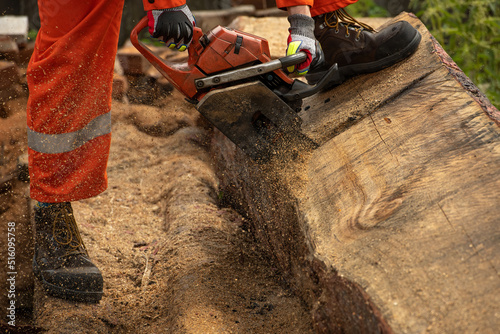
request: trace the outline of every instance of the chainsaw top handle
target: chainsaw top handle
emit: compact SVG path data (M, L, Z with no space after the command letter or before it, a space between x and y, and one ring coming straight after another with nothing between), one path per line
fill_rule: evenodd
M148 26L148 19L147 16L139 21L132 31L130 37L133 45L171 84L188 98L193 99L197 93L194 83L195 79L205 76L195 67L199 54L203 51L203 47L200 43L200 39L203 35L202 29L194 26L193 38L191 43L187 50L189 55L187 63L168 62L164 60L139 40L138 36L140 32Z

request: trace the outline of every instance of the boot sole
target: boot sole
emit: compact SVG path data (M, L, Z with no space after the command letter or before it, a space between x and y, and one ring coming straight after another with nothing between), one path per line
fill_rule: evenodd
M414 53L417 49L421 40L421 35L417 30L415 35L411 42L403 49L393 54L374 62L350 65L339 67L339 71L341 82L335 82L336 86L350 78L358 75L376 72L389 67L405 59ZM309 84L316 84L327 72L327 70L306 75L306 78ZM333 85L327 85L328 88L333 88Z
M93 303L98 303L102 298L103 292L99 292L81 291L68 289L63 287L52 284L48 282L44 279L39 266L33 257L33 272L35 276L41 283L45 292L51 296L63 299L80 302Z

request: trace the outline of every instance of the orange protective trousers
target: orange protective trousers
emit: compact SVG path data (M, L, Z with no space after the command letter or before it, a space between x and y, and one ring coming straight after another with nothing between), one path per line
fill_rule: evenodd
M37 36L34 52L28 66L27 77L30 94L27 107L28 144L31 198L43 202L57 202L74 201L96 196L107 188L106 170L111 140L111 119L110 115L113 71L118 42L120 24L124 0L38 0L41 27ZM313 16L340 9L358 0L277 0L276 5L281 8L299 5L309 5ZM183 5L186 0L143 0L145 10L170 8Z
M343 8L358 1L359 0L276 0L276 4L278 8L283 8L302 5L307 5L311 7L311 15L315 16L331 12L338 9Z
M30 94L27 108L28 144L30 179L30 197L43 202L56 202L73 201L95 196L107 188L107 177L106 170L111 138L111 121L110 114L113 70L119 35L119 31L124 0L38 0L41 25L35 44L35 49L28 67L27 77Z

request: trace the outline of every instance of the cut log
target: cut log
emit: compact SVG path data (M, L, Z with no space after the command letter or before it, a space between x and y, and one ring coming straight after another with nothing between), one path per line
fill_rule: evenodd
M309 155L299 155L294 161L276 161L268 165L257 166L221 134L215 130L212 147L220 162L219 176L223 193L254 222L252 228L258 240L274 254L289 283L310 307L316 330L322 333L340 332L345 333L449 333L460 332L495 333L500 327L500 277L500 204L500 113L451 60L419 20L412 15L402 14L393 20L407 20L422 33L422 41L416 53L408 59L383 71L354 78L334 89L308 98L300 115L304 119L303 131L321 145ZM283 35L266 36L250 29L260 24L245 25L245 20L241 18L239 29L268 38L271 45L287 40Z

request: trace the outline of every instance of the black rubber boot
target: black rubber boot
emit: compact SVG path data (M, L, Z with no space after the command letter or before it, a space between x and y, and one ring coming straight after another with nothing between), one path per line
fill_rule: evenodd
M321 79L331 65L337 64L342 80L361 74L379 71L405 59L416 51L421 39L420 33L411 25L405 21L396 22L378 31L365 24L353 19L343 8L330 13L314 17L315 23L315 36L321 45L325 56L325 62L322 68L311 68L306 78L310 84L314 84Z
M33 270L35 275L41 282L47 293L55 297L76 301L95 303L99 302L103 293L103 280L101 272L91 261L81 238L70 203L66 202L54 204L46 208L35 207L35 247L33 263Z

